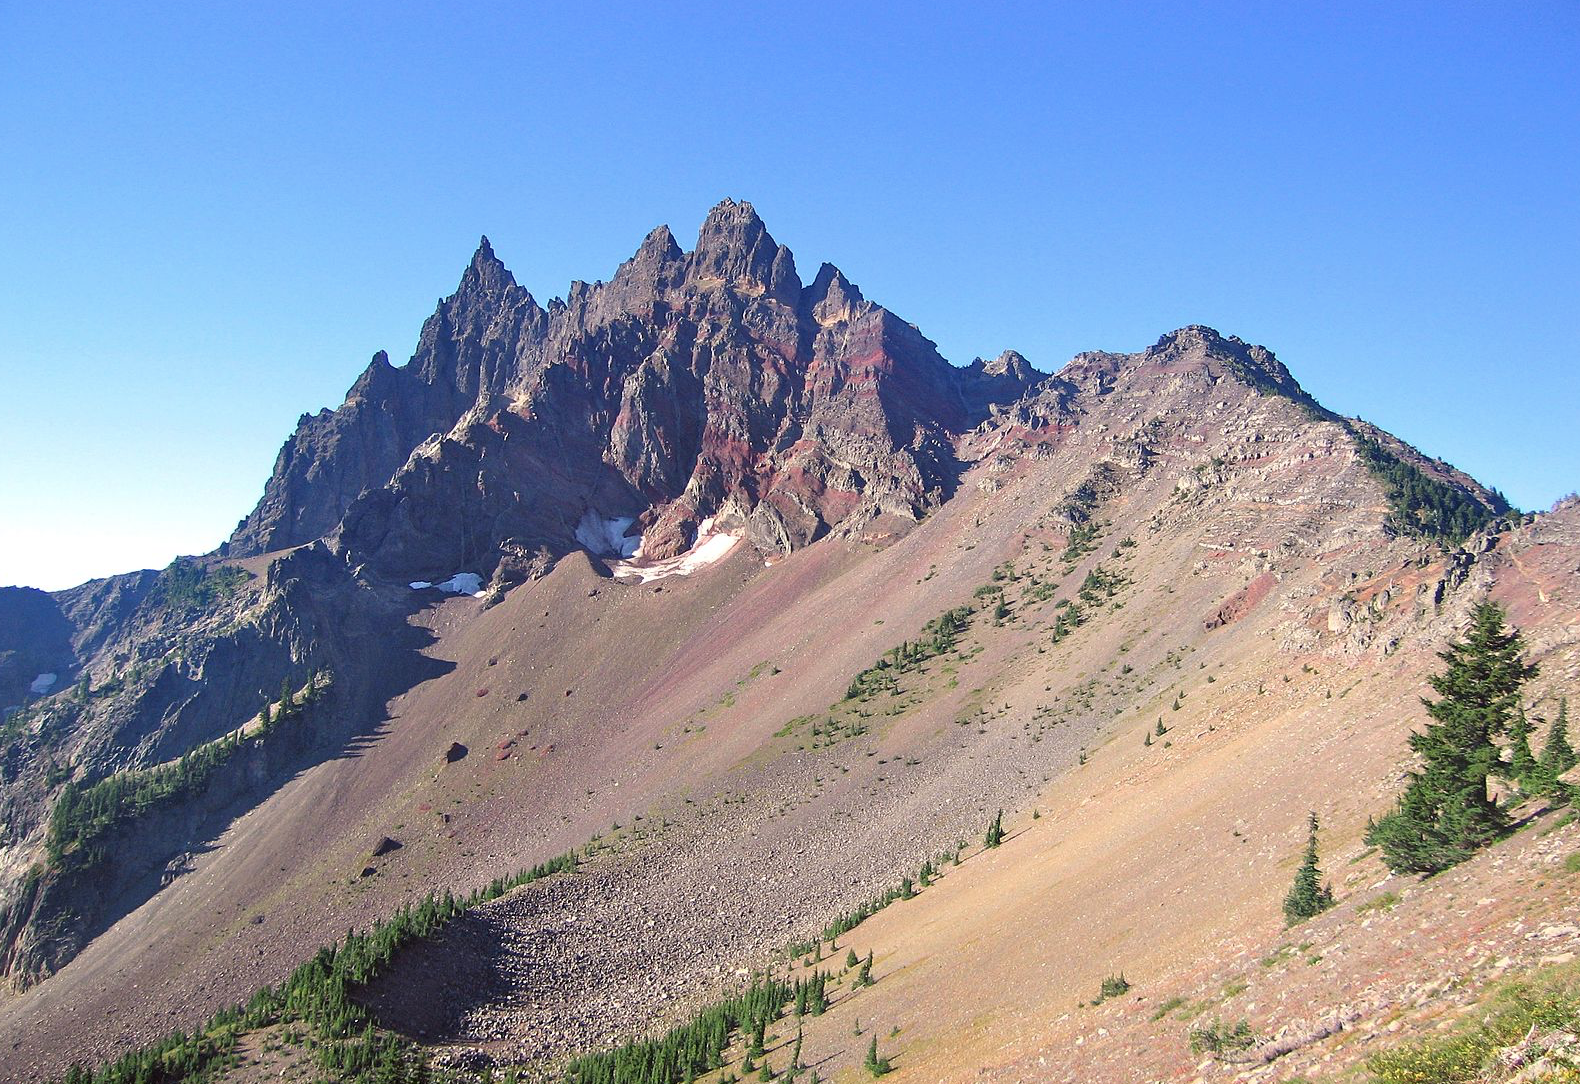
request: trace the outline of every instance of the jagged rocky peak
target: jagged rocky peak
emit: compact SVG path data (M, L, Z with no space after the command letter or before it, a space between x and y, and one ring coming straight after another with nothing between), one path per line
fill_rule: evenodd
M517 285L513 275L497 257L488 238L485 234L480 239L479 244L463 276L457 294L469 290L476 290L488 293L498 293Z
M798 301L801 285L790 249L776 243L750 203L725 199L711 210L702 225L696 247L691 255L690 280L699 285L722 283L743 293L765 295L793 307Z
M849 281L837 267L826 262L821 265L813 283L803 291L802 305L818 324L825 326L842 321L849 321L865 309L866 302L859 288Z
M1039 376L1024 356L1013 350L1006 350L993 360L982 363L982 369L985 374L993 376L1009 376L1023 383L1029 384Z

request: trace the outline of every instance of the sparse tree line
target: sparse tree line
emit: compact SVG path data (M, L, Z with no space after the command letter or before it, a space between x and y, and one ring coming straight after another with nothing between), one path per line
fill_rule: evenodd
M1455 545L1464 541L1469 535L1510 510L1508 503L1496 490L1492 491L1492 507L1483 504L1462 488L1439 481L1394 455L1376 441L1347 425L1356 444L1361 461L1382 485L1391 508L1388 523L1401 533L1438 538Z
M929 660L953 649L960 637L967 631L973 608L967 605L948 610L926 624L917 640L905 641L888 651L873 665L859 672L851 681L846 692L846 700L860 701L896 686L896 676L916 670Z
M172 762L145 769L117 772L85 787L67 781L53 804L44 842L50 866L65 871L78 871L96 866L105 858L104 841L119 826L159 806L181 802L202 793L218 770L240 751L247 740L239 729L223 737L194 747ZM252 736L264 736L287 721L299 717L321 697L330 677L313 671L298 694L289 678L283 681L277 710L265 701Z
M435 1078L419 1046L378 1028L353 995L387 966L402 946L431 935L470 908L499 897L516 887L562 872L576 871L576 853L570 852L507 878L500 878L462 898L447 891L402 907L395 915L363 932L349 932L343 943L321 949L279 985L261 989L246 1003L219 1011L195 1034L176 1032L160 1042L95 1070L73 1066L61 1084L188 1084L208 1080L231 1065L243 1033L275 1024L301 1025L308 1031L319 1066L350 1084L422 1084Z
M613 1050L585 1055L572 1061L565 1072L568 1084L687 1084L699 1075L725 1066L729 1060L727 1053L738 1036L747 1042L742 1073L758 1072L765 1081L775 1076L766 1059L767 1028L784 1017L786 1008L792 1007L797 1017L822 1015L828 1005L826 986L829 976L819 970L807 978L781 979L770 976L756 977L745 992L715 1003L658 1038L627 1043ZM800 1034L785 1074L791 1079L799 1069Z

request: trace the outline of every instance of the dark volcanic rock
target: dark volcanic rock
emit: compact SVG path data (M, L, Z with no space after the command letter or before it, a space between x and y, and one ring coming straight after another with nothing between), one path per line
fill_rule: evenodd
M708 215L692 253L683 253L666 227L654 230L608 284L573 283L566 298L542 309L514 281L484 240L456 291L429 320L409 365L395 370L379 355L339 409L304 418L283 451L262 500L230 540L233 555L281 548L331 534L347 562L388 576L443 577L462 567L514 581L534 571L533 555L574 549L583 520L634 520L647 557L671 556L692 544L700 521L711 516L769 550L791 550L846 522L857 527L882 514L914 519L946 497L957 481L952 439L996 405L1020 398L1037 377L1017 354L963 372L950 366L915 328L873 303L829 264L804 288L789 249L776 243L750 205L726 200Z

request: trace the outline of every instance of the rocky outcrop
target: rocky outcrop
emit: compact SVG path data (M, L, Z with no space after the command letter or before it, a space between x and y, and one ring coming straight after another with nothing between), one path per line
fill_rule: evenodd
M350 565L393 576L447 575L459 566L496 570L505 545L561 551L577 546L574 527L586 517L634 520L646 556L668 557L689 547L704 517L735 524L765 549L791 550L848 521L858 525L884 513L912 520L946 497L958 481L953 438L991 410L1023 396L1039 378L1019 354L957 371L918 330L871 301L829 264L804 286L789 249L775 241L749 204L726 200L709 213L691 253L683 252L667 228L655 229L608 283L573 283L565 298L540 309L483 242L456 291L427 322L412 361L397 370L380 354L337 410L306 417L283 449L263 498L228 543L232 554L264 552L330 535Z

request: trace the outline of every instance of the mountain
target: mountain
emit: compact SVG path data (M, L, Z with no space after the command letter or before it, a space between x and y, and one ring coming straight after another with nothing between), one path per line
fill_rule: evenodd
M411 362L397 370L380 353L353 386L342 408L304 417L280 454L261 501L232 536L228 552L246 557L334 535L337 550L355 564L417 579L475 565L504 585L520 573L503 555L572 548L581 520L631 520L630 535L650 557L672 557L691 545L703 520L741 529L759 549L784 554L842 525L849 531L885 515L913 521L946 499L959 473L951 438L1024 392L1036 377L1027 365L954 369L915 328L876 305L828 264L803 286L790 251L773 240L750 204L725 201L708 214L692 253L683 253L666 227L654 231L606 284L573 283L566 299L541 307L513 278L484 238L455 293L428 319Z
M658 228L611 277L540 306L483 242L400 368L378 353L337 409L301 418L256 505L221 551L55 593L0 590L0 692L9 704L0 759L0 962L15 989L0 1007L0 1077L32 1080L138 1048L284 979L323 945L437 891L469 892L575 850L576 871L545 872L407 945L353 991L358 1010L459 1073L489 1063L546 1065L671 1025L760 972L834 973L829 1014L803 1019L809 1066L858 1072L871 1028L903 1077L1124 1080L1130 1062L1165 1080L1206 1073L1152 1007L1172 997L1257 1017L1285 997L1347 997L1345 1025L1277 1056L1355 1060L1340 1034L1394 1011L1411 1034L1433 1022L1412 1008L1429 963L1388 960L1366 917L1320 919L1329 965L1255 970L1256 1001L1222 993L1250 953L1284 953L1279 904L1314 809L1345 916L1389 885L1411 918L1515 951L1525 941L1457 913L1434 888L1390 880L1360 838L1397 789L1426 676L1476 600L1504 602L1541 668L1525 706L1547 720L1580 678L1580 506L1524 517L1470 477L1312 399L1271 351L1198 325L1175 330L1139 353L1083 353L1049 376L1012 351L962 367L824 263L808 285L749 204L726 201L710 212L690 253ZM1511 888L1575 836L1566 825L1465 875L1478 892L1509 897L1508 928L1562 911L1569 889L1535 896ZM310 1079L322 1057L252 1029L233 1079ZM831 961L794 962L852 948L876 953L869 987ZM1135 994L1073 1009L1122 969ZM985 850L982 832L1000 809L1009 838ZM793 1034L777 1026L769 1057L782 1070Z

